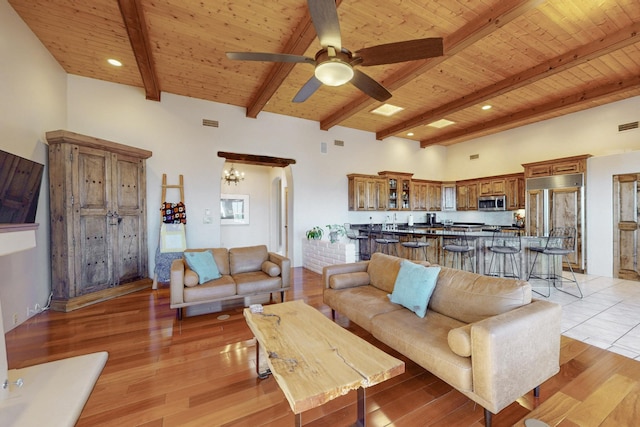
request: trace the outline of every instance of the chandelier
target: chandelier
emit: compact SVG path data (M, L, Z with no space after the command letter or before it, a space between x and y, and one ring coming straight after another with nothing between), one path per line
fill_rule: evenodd
M221 180L230 186L232 182L233 183L237 186L238 182L244 180L244 172L240 172L236 170L235 169L233 163L230 170L224 170L223 173Z

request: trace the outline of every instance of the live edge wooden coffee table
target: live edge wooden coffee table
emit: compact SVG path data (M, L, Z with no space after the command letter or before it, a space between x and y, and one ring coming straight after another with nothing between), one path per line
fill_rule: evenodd
M404 362L389 355L357 336L344 329L301 300L263 306L263 313L252 313L249 307L244 310L244 316L250 329L256 338L256 369L259 377L264 378L271 372L286 397L295 416L295 426L301 426L301 413L321 405L354 389L358 394L356 426L365 426L365 389L404 372ZM260 373L260 346L268 357L269 372Z

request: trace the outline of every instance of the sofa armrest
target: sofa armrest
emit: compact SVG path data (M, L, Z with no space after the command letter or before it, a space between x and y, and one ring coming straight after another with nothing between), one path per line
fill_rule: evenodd
M362 272L366 272L370 261L361 261L361 262L341 264L330 265L323 267L323 282L326 289L330 288L330 278L332 275L348 273Z
M268 252L269 258L268 260L276 264L280 267L281 272L282 286L283 288L287 288L290 286L290 282L291 264L290 259L279 254L272 252Z
M561 328L561 305L546 301L535 301L522 307L474 323L471 328L471 355L473 374L473 392L483 400L478 402L491 412L496 413L559 372L559 363Z
M170 272L170 304L180 304L184 302L184 283L185 265L183 259L176 259L172 261Z

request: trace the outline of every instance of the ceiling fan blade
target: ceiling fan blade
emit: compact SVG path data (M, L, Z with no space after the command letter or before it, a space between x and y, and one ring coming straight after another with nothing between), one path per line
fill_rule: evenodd
M315 65L315 60L308 57L298 55L254 52L227 52L226 55L229 59L236 60L254 61L273 62L307 63Z
M292 102L299 103L306 101L309 97L318 90L323 83L314 76L312 76L298 92L293 99Z
M308 0L307 2L310 15L321 45L323 47L333 46L338 51L342 49L340 27L335 0Z
M379 83L364 73L356 69L354 72L354 76L350 82L356 87L369 96L379 101L383 102L391 98L392 94L385 88Z
M425 38L419 39L373 46L356 51L356 55L361 58L360 65L367 66L387 64L443 56L443 38Z

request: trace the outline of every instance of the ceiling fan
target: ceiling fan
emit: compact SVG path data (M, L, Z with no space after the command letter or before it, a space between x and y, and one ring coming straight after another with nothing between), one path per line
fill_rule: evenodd
M293 102L304 102L323 84L331 86L339 86L349 82L369 96L379 101L383 102L391 97L391 93L379 83L354 67L358 65L365 66L380 65L443 56L442 38L426 38L379 45L361 49L353 53L342 46L340 28L335 0L307 0L310 15L322 48L316 54L314 59L299 55L252 52L227 52L227 58L234 60L305 63L316 66L314 74L293 98Z

